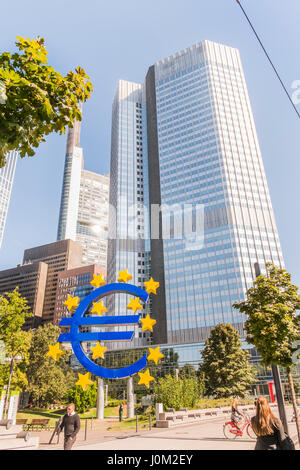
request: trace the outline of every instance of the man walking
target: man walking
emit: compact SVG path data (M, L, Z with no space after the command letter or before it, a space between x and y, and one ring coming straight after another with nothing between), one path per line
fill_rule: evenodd
M75 405L72 403L67 406L67 412L64 416L62 422L60 426L59 431L60 432L64 429L64 450L71 450L72 447L76 439L77 434L80 429L80 420L79 416L75 412Z

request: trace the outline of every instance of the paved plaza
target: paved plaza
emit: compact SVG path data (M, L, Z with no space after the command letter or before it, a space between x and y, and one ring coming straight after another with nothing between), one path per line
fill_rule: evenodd
M86 441L78 440L74 446L73 450L111 450L115 451L141 450L253 450L255 445L255 440L250 439L247 435L231 440L224 438L223 430L224 418L215 418L196 424L181 425L168 429L158 429L154 428L150 431L145 431L136 433L129 431L109 436L109 432L99 433L98 441L95 433L90 433L90 438ZM297 433L295 423L289 423L289 427L290 435L296 440ZM54 445L48 446L41 446L40 448L57 450L62 449L62 444ZM291 407L288 410L288 416L289 422L292 412Z

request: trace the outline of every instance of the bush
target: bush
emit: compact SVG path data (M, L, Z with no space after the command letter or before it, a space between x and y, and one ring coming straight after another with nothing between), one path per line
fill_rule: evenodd
M115 407L120 406L121 403L124 403L125 400L110 399L108 402L107 407Z
M157 402L163 403L164 408L174 408L178 410L182 407L190 408L194 406L199 398L199 384L198 380L196 376L192 377L186 377L186 376L177 379L168 374L165 378L160 378L158 382L154 387L155 398Z
M85 391L79 386L74 387L68 391L68 399L69 403L74 403L77 413L83 413L96 406L97 402L97 385L95 381L93 384L88 387Z

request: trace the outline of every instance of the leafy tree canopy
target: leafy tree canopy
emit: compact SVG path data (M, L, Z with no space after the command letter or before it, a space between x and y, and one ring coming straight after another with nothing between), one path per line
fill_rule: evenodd
M27 384L27 380L25 372L29 359L29 352L31 337L31 333L21 330L26 318L33 315L29 312L30 308L27 304L27 299L21 296L17 286L13 292L6 293L0 297L0 340L4 343L3 359L15 361L12 375L11 386L12 389L21 389ZM10 371L10 363L4 362L0 367L0 390L8 383Z
M26 298L21 296L21 295L17 286L12 292L8 292L0 296L0 340L4 341L6 347L8 347L9 342L11 339L13 334L18 332L23 325L26 319L31 316L30 309Z
M260 275L254 282L254 287L247 290L247 299L242 302L237 302L232 305L248 316L245 325L248 343L255 345L262 358L262 362L267 365L274 364L280 365L286 367L292 366L293 362L295 358L295 354L299 347L300 333L300 318L297 311L300 307L300 297L298 293L298 287L291 283L291 276L285 269L280 269L269 263L267 265L267 275Z
M69 71L65 77L48 65L47 52L44 43L44 39L39 37L35 40L21 37L17 37L16 45L19 51L15 53L3 52L0 57L0 167L5 166L7 153L12 150L20 151L20 157L31 156L35 154L34 148L37 148L40 143L45 141L44 137L53 132L65 133L66 126L73 127L74 119L81 120L81 114L80 103L84 102L90 97L93 87L84 69L79 66L74 71Z
M49 349L48 346L50 344L54 345L60 333L60 328L49 323L42 326L33 332L30 350L29 364L27 368L27 373L28 385L25 389L30 393L32 401L40 406L45 406L46 404L58 402L66 399L67 392L74 384L76 380L75 374L68 365L70 353L66 352L56 361L46 355Z

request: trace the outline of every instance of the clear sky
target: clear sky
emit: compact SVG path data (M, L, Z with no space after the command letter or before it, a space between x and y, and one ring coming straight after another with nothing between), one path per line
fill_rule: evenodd
M292 280L300 286L300 216L299 212L300 190L300 169L299 146L300 122L287 99L235 0L105 0L42 0L16 0L1 4L0 51L14 51L15 36L34 38L38 35L45 38L49 63L64 74L78 65L84 67L94 85L94 93L84 107L81 144L84 151L86 169L102 173L109 173L110 146L111 106L118 79L142 82L149 66L161 59L204 39L208 39L238 48L240 52L252 105L272 200L287 269L292 273ZM21 264L24 249L56 241L66 141L66 136L52 135L39 148L34 158L18 159L15 179L3 243L0 253L0 270ZM293 80L300 80L299 30L300 0L241 0L290 91Z

